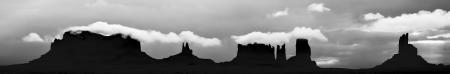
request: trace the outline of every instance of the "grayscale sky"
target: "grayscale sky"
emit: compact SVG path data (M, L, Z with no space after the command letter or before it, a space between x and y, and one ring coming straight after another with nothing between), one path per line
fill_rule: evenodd
M335 68L370 68L383 62L397 52L397 42L400 35L406 32L410 33L410 42L418 48L419 54L431 63L439 64L440 63L450 65L450 0L0 0L0 65L6 65L24 63L38 57L48 51L52 40L63 31L76 29L99 30L108 33L117 33L112 31L105 31L105 28L114 28L119 33L127 33L142 41L143 51L155 58L164 58L180 52L181 46L180 42L185 41L193 43L194 54L202 58L212 59L218 62L230 61L236 56L237 44L254 43L277 44L288 43L288 51L293 51L294 38L309 38L312 51L312 59L317 61L320 67ZM288 52L289 57L296 53ZM172 46L176 43L180 46Z

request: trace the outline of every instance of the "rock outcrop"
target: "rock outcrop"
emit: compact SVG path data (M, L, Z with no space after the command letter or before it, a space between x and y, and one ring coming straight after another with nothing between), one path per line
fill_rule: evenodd
M237 55L231 62L234 64L238 64L253 65L271 65L275 63L275 52L274 47L272 47L271 45L259 44L254 43L256 44L251 44L243 45L239 44L238 46L238 50Z
M162 59L161 62L163 63L177 65L199 65L212 64L216 63L212 60L208 59L203 59L199 58L191 53L194 52L190 48L188 43L183 43L182 48L182 50L179 54L171 56L167 58Z
M280 45L277 45L276 54L277 52L276 57L276 63L278 64L282 64L280 65L285 64L286 64L286 60L287 62L286 57L286 51L285 44L283 44L280 48Z
M70 31L64 33L62 40L56 39L51 45L51 49L46 53L39 58L31 61L27 65L50 66L88 66L92 67L97 66L119 65L142 64L148 64L153 62L157 60L152 58L145 53L141 51L140 42L127 36L121 34L117 34L109 36L105 36L87 31Z
M417 48L412 45L413 44L408 44L408 34L404 34L400 37L398 47L399 48L398 53L394 55L391 59L389 59L380 65L376 66L374 69L374 70L379 71L430 71L437 70L436 68L435 70L435 65L431 64L430 64L419 55L417 53Z
M311 49L310 47L307 39L297 39L296 42L296 56L294 56L290 58L287 60L288 64L291 64L296 66L301 67L305 69L314 69L319 68L316 64L316 62L312 60L311 59Z

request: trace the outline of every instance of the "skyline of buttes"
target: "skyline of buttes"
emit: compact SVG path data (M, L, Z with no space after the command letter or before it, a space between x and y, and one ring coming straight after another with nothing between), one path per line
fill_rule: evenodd
M0 72L36 71L40 72L55 71L82 71L165 72L195 72L216 71L225 73L234 72L312 72L369 72L392 71L446 71L450 65L450 0L0 0Z
M183 42L181 52L175 55L162 59L156 59L141 51L141 47L139 41L123 34L114 34L110 36L106 36L88 31L69 31L64 33L62 39L56 39L51 45L51 50L40 57L33 60L28 63L5 66L0 67L0 71L11 72L23 71L40 72L56 71L81 72L87 71L88 72L134 72L393 72L402 71L411 72L433 72L450 71L450 67L448 65L436 64L430 64L419 55L417 53L417 48L408 43L408 33L402 35L399 39L398 49L399 53L395 54L394 56L383 63L372 68L364 69L329 68L322 68L317 66L316 62L311 59L311 49L307 39L296 39L295 48L296 55L290 58L286 59L286 49L285 44L274 46L256 43L244 45L238 44L237 56L231 61L216 63L209 59L203 59L198 57L193 54L188 42Z
M267 49L271 48L275 49L269 58L279 61L283 60L282 56L286 56L286 61L296 55L296 39L301 38L307 39L311 50L310 59L322 68L338 68L359 69L372 68L385 62L397 53L398 37L405 33L409 33L409 43L417 47L417 54L430 64L437 64L450 65L450 20L450 0L347 0L125 0L4 0L0 0L0 37L0 66L26 63L40 57L51 49L51 44L55 39L62 38L64 33L69 30L87 30L107 36L117 33L121 33L139 41L142 52L155 59L169 58L182 52L184 42L188 43L193 55L202 59L212 60L216 63L222 63L232 61L238 54L239 44L242 48L249 49L251 47L242 47L253 43L270 45ZM278 52L285 52L284 55L277 56ZM238 56L247 56L242 54Z

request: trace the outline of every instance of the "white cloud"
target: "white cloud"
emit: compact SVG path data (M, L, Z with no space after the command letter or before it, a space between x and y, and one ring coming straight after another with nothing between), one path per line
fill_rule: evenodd
M323 41L328 41L328 39L322 34L320 30L316 29L307 28L303 27L301 28L295 27L293 31L289 32L269 32L265 33L261 32L252 32L245 35L235 36L231 36L231 38L235 40L236 43L240 44L244 44L259 43L275 45L279 45L284 44L289 42L289 40L299 38L304 38L311 39L311 38Z
M402 14L401 16L391 17L378 18L373 22L368 25L363 26L361 29L365 31L374 32L405 32L424 31L435 30L440 28L445 27L450 25L450 13L441 9L436 9L434 12L422 10L417 13L407 14Z
M272 18L280 17L283 16L287 16L289 13L288 14L289 8L285 8L284 10L278 11L275 12L267 16L267 17Z
M179 43L184 41L191 42L194 44L198 44L205 47L210 46L216 46L221 45L221 41L217 38L207 38L199 36L190 31L183 31L179 34L177 35L176 33L172 32L165 34L158 31L152 30L142 30L125 26L123 26L119 24L109 24L105 22L96 22L87 26L75 26L67 28L62 31L60 35L57 36L57 40L62 38L62 33L69 31L77 31L81 30L85 31L89 31L103 35L108 36L115 34L122 34L127 35L142 42L151 43L157 42L166 43Z
M320 57L315 59L317 65L321 66L326 65L333 65L339 62L339 59L335 57Z
M25 42L44 42L44 40L36 33L29 33L29 34L21 39Z
M110 4L104 0L95 0L95 2L91 3L84 4L86 5L84 6L93 7L102 6L106 6Z
M422 32L414 31L415 32L411 32L410 35L415 36L417 36L423 34Z
M369 13L364 15L364 19L368 21L371 20L375 20L384 18L384 16L379 13L374 13L376 14L372 13Z
M443 40L421 40L417 41L412 41L408 43L415 44L443 44L449 41Z
M448 45L449 40L418 40L416 41L411 41L409 42L418 48L419 55L421 55L426 60L430 63L436 64L443 63L445 63L441 60L444 59L445 53L442 52L445 52L445 46Z
M320 12L331 11L331 9L324 6L324 3L314 3L310 4L307 8L307 10L311 11Z
M124 7L124 5L118 4L114 4L109 2L105 0L95 0L95 2L91 3L86 3L85 6L88 7Z
M179 36L183 39L188 40L186 41L191 42L199 44L203 46L208 46L221 45L220 41L221 42L218 38L209 38L201 37L197 35L196 36L193 32L189 31L184 31L182 32L181 32Z
M450 38L450 33L446 33L448 34L443 34L431 36L427 36L427 39L432 39L439 38L443 37L441 38Z

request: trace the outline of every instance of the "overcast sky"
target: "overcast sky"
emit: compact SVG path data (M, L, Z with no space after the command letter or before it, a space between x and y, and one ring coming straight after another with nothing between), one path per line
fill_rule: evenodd
M321 67L344 68L370 68L383 62L397 52L397 42L400 35L406 32L410 33L410 42L418 48L419 54L431 63L440 64L450 64L450 26L450 0L125 0L1 0L0 5L0 65L6 65L24 63L38 57L48 51L52 39L57 38L61 32L69 30L89 30L101 32L105 35L115 33L125 33L142 42L143 51L155 58L164 58L180 52L181 46L180 42L186 41L191 43L195 55L203 58L212 59L218 62L230 61L236 56L237 44L258 43L270 44L274 45L287 43L287 51L293 51L295 45L293 40L297 38L305 38L310 39L310 45L312 49L312 57ZM296 53L288 52L289 57ZM176 43L180 46L170 46Z

